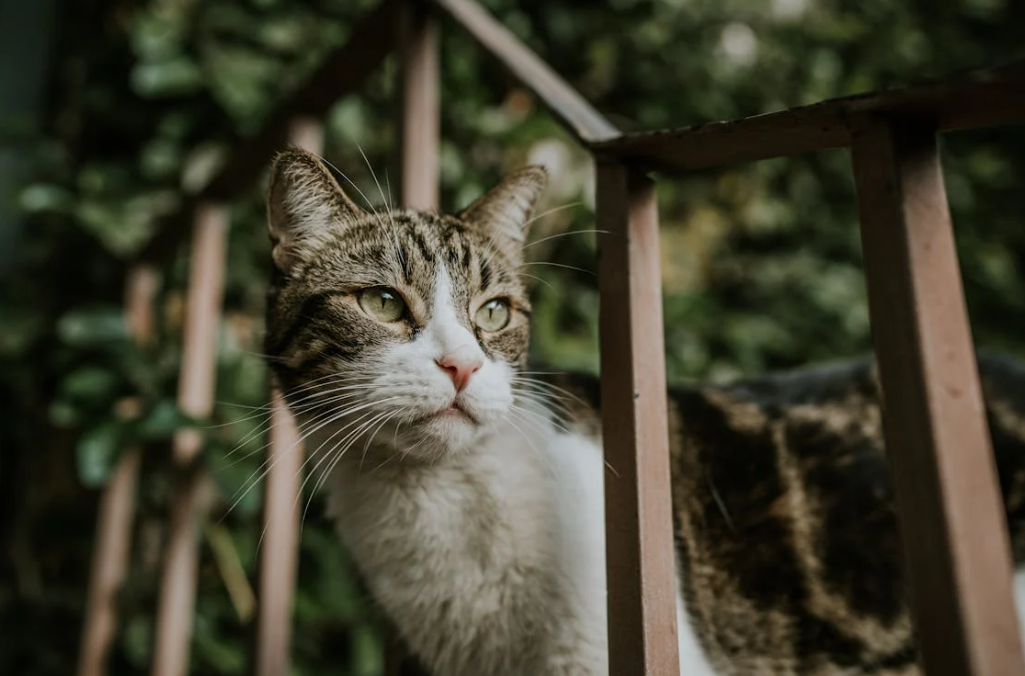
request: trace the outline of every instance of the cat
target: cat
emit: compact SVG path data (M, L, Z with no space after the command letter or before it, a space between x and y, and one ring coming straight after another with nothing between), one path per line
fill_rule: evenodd
M373 597L417 660L435 676L600 676L608 672L605 602L603 479L598 390L596 379L581 375L543 376L526 371L531 305L519 268L531 214L546 184L546 171L532 166L514 172L456 216L399 210L367 213L354 204L317 156L292 148L275 158L268 193L268 219L274 267L267 299L266 350L271 371L303 429L311 462L325 483L330 512ZM693 676L804 674L919 674L900 558L898 527L881 437L878 383L871 360L856 360L718 386L675 388L670 393L671 457L678 580L677 614L681 673ZM1025 560L1025 367L1005 357L981 357L980 367L1016 561Z

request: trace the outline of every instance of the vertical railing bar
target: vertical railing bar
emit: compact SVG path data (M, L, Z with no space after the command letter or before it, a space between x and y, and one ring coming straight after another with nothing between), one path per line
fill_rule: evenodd
M605 474L605 501L609 655L611 676L637 675L664 676L678 673L676 594L668 434L668 418L662 311L657 202L654 183L635 169L601 158L597 163L597 226L608 233L600 238L600 324L602 427L605 460L609 469Z
M259 676L278 676L289 672L292 626L292 610L298 566L300 518L300 483L304 452L296 422L276 384L272 383L270 439L266 462L268 467L265 487L262 546L260 552L257 626L256 631L254 675ZM291 144L317 154L323 152L324 138L323 124L315 118L298 118L290 124L288 137Z
M428 8L421 3L410 0L402 5L399 12L399 45L401 101L400 140L400 202L406 209L437 210L439 201L439 160L440 121L438 83L438 51L436 26Z
M1013 604L1011 554L990 440L934 128L925 122L867 117L856 119L852 143L852 156L858 196L871 322L884 403L884 432L900 518L917 638L926 675L1021 676L1025 673L1018 622Z
M135 512L138 476L142 458L141 448L135 446L125 449L105 487L99 504L87 602L76 676L102 676L106 674L109 650L117 630L117 596L125 578L130 558L132 530ZM154 301L160 277L153 266L138 264L129 269L126 281L125 314L129 334L137 345L145 345L154 338Z
M197 429L182 429L174 436L173 459L177 476L171 499L171 517L165 553L164 573L158 601L155 642L152 676L184 676L188 670L195 604L199 524L210 492L206 477L197 462L202 446L202 437ZM184 340L177 402L183 412L196 418L206 418L212 411L215 382L218 330L223 294L223 281L226 256L229 211L227 205L204 202L197 206L191 252Z

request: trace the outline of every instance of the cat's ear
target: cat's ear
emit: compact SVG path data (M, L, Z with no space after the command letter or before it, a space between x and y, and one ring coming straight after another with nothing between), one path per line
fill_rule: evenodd
M346 195L321 161L311 153L300 149L289 149L279 154L273 163L268 193L267 216L274 263L281 271L287 271L302 255L304 250L326 238L331 231L362 216L362 212Z
M460 219L483 230L514 259L518 259L525 241L531 216L547 184L547 172L542 166L529 166L513 172L459 214Z

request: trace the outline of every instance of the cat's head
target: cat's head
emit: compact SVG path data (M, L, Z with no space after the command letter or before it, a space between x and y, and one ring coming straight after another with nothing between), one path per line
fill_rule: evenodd
M292 408L308 428L322 424L336 436L324 443L340 449L350 442L363 446L374 432L404 453L427 458L445 450L464 450L501 423L513 407L516 372L527 358L530 303L518 270L530 217L546 183L546 172L538 166L514 172L456 216L394 210L365 211L356 206L318 158L301 150L289 150L279 155L273 166L268 198L268 219L275 270L268 299L266 349L270 364Z

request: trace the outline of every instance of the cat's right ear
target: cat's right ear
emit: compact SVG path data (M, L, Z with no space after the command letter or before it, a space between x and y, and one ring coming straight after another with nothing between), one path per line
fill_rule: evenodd
M520 259L533 212L547 184L547 172L542 166L528 166L508 174L503 180L460 213L459 217L466 222L472 224L486 232L497 247L503 250L516 262Z
M330 232L362 216L363 212L350 200L324 165L315 155L300 149L289 149L279 154L274 160L268 192L267 217L274 263L281 271L286 271L303 257L303 253L319 242L325 240Z

